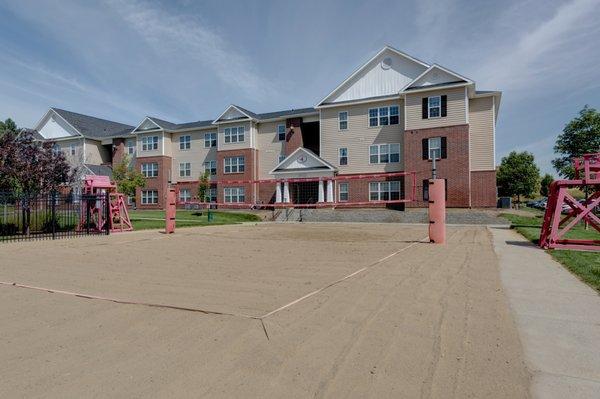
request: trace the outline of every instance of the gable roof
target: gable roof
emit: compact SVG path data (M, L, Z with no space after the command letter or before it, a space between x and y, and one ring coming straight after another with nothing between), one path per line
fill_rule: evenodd
M270 174L292 172L312 172L322 170L337 171L337 168L328 162L321 158L316 154L310 150L302 147L299 147L278 164L274 169L269 172ZM301 164L298 160L304 155L305 159ZM301 167L299 166L305 164L308 166ZM308 159L312 161L307 163ZM311 164L314 166L309 166Z
M419 89L439 87L441 86L465 83L469 84L474 82L472 80L437 64L434 64L405 86L401 91L417 90Z
M51 109L79 132L82 136L92 138L101 138L116 137L127 134L133 129L133 126L125 124L78 113L73 112L57 108L51 108Z
M360 77L361 74L365 74L369 71L373 69L374 62L379 60L380 58L385 59L383 56L389 54L405 62L404 69L411 69L403 72L411 76L404 76L402 80L396 77L397 82L386 87L387 93L371 93L364 97L377 97L386 94L397 94L402 87L399 82L402 81L402 85L406 84L407 80L412 81L418 75L429 68L431 66L426 63L388 45L387 45L370 59L357 69L346 79L317 104L316 108L325 104L331 103L336 94L340 94L341 91L352 83L353 79ZM390 65L387 69L393 71L398 72L397 75L400 75L399 71ZM407 64L412 66L410 68L406 68ZM340 99L343 101L348 99Z
M101 176L105 176L112 177L112 168L108 166L104 165L84 164L85 168L91 172L91 174Z

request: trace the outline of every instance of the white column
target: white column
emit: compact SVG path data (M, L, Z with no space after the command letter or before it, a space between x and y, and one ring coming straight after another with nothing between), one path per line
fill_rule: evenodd
M333 194L333 180L327 180L327 202L332 202L334 201Z
M287 182L288 181L284 182L283 201L285 203L289 203L290 201L289 187L289 183Z
M325 199L324 192L324 182L321 180L319 180L318 185L318 201L319 203L324 202L324 197Z
M281 183L279 182L277 182L276 187L276 197L275 202L277 203L281 203L282 201L282 196Z

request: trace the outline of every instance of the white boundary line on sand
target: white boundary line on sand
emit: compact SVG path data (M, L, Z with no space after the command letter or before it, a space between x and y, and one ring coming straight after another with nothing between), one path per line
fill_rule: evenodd
M344 277L333 282L329 283L322 287L308 294L261 316L257 317L261 320L279 312L290 307L327 289L353 277L375 266L408 249L417 244L422 243L426 243L430 241L428 236L420 240L412 243L358 270Z

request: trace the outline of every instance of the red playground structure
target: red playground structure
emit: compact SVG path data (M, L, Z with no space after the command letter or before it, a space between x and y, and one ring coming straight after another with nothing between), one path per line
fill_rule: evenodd
M132 231L133 229L128 213L124 195L118 192L115 183L110 181L109 176L104 176L86 175L84 179L84 186L82 192L82 198L89 196L95 197L95 201L83 201L90 210L82 211L79 227L82 230L87 228L86 221L88 216L92 227L99 231L122 232L127 231Z
M556 180L550 186L549 195L540 237L539 244L542 248L553 249L568 249L594 251L600 250L600 240L566 238L567 233L580 222L586 222L599 233L600 231L600 220L593 210L600 204L600 153L584 155L581 159L574 159L575 178L571 180ZM578 201L566 190L572 188L580 188L587 189L590 194L586 200Z

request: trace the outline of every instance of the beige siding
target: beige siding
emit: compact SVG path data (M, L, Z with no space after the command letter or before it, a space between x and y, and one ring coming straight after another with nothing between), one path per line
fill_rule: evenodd
M404 126L403 101L399 100L327 108L321 110L321 157L338 168L339 174L389 172L403 170L404 161L402 155ZM384 144L387 143L400 143L400 163L369 164L369 147L373 144ZM399 124L395 125L376 127L369 127L368 114L368 109L391 105L399 105ZM338 125L338 113L342 111L348 111L348 130L340 131ZM342 146L348 149L348 165L343 166L339 165L339 150Z
M274 177L268 174L278 163L278 156L284 154L284 145L285 141L278 141L277 126L281 124L285 126L285 120L281 120L283 121L262 123L258 125L258 132L256 138L256 146L258 149L258 179L266 179Z
M76 138L75 139L63 140L55 142L60 146L61 150L64 154L67 161L72 167L80 167L83 162L83 138ZM71 153L71 146L74 146L75 153L73 156Z
M162 147L163 133L159 131L160 132L146 133L141 133L136 135L136 157L138 158L147 157L162 156ZM157 150L147 151L142 151L142 141L143 137L150 137L153 136L158 136L158 146Z
M98 165L105 163L109 163L111 159L108 149L99 142L93 140L85 139L85 163L89 164Z
M210 132L217 132L216 126L213 128L200 130L181 133L172 133L173 176L173 181L182 182L198 181L200 177L204 172L203 162L217 159L216 151L216 147L208 148L204 148L204 134ZM182 178L179 174L179 163L191 163L191 176ZM187 150L181 150L179 141L181 136L187 135L191 136L191 147Z
M251 123L247 121L243 122L237 123L230 123L222 124L218 126L218 150L227 150L238 149L251 148ZM244 142L230 143L225 143L224 138L224 129L232 127L238 127L240 126L244 126L245 137Z
M442 90L434 90L411 94L406 94L406 130L458 125L467 123L466 114L466 110L465 87ZM422 98L437 95L447 95L447 116L445 117L422 119Z
M495 169L494 160L494 106L493 97L478 98L470 99L469 104L469 130L471 170L476 171L489 171Z

